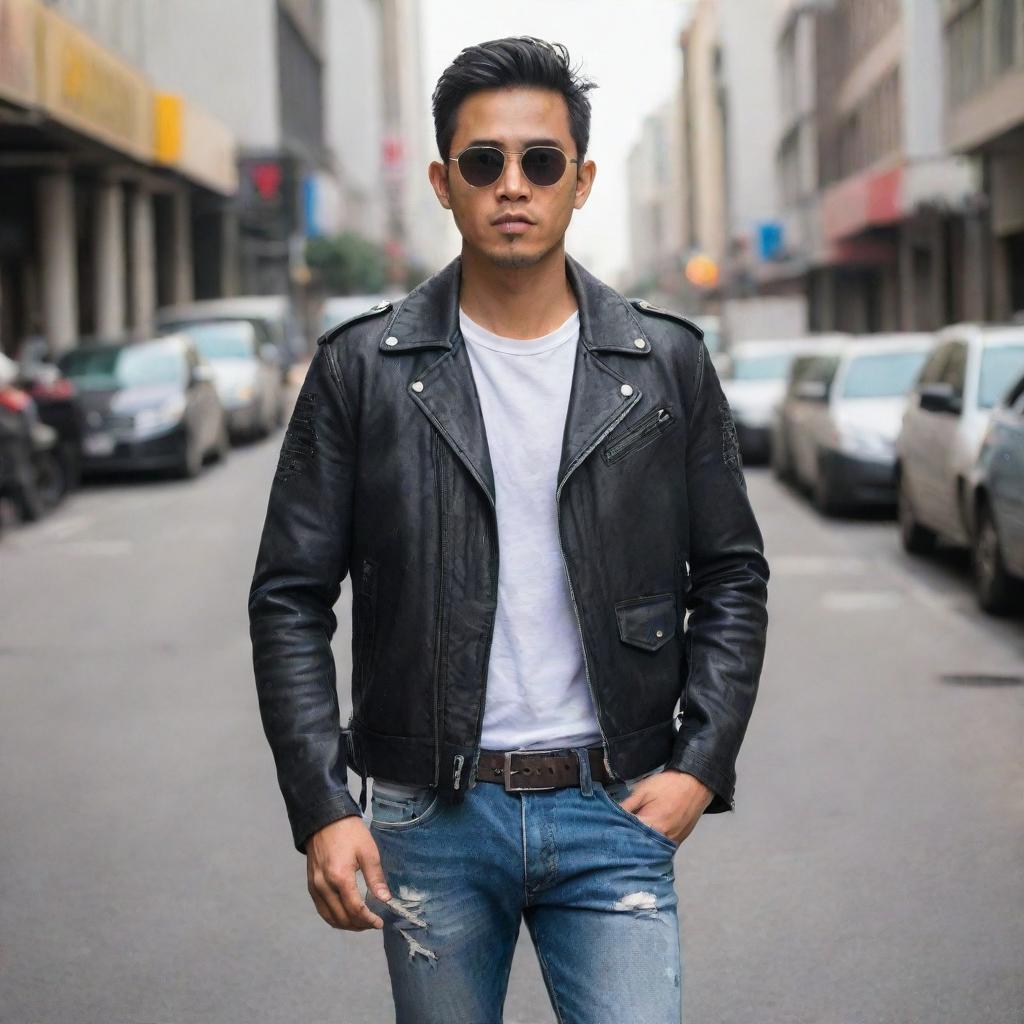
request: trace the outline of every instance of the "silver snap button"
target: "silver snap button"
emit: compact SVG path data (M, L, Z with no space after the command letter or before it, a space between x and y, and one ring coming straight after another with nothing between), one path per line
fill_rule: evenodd
M394 346L398 344L398 339L392 335L385 340L385 344L388 346Z
M412 388L416 393L422 392L424 386L421 381L416 381L412 383Z
M382 311L388 308L389 304L387 301L381 301L372 308L376 311Z
M630 397L633 393L633 387L628 384L623 384L620 388L620 393L625 397Z
M657 638L662 638L664 634L662 629L658 629L655 634Z
M641 349L645 348L646 346L645 340L642 338L636 338L633 343L636 348Z

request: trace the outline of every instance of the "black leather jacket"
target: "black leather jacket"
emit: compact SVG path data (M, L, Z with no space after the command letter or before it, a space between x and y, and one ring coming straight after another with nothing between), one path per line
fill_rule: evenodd
M256 683L264 728L272 749L297 848L329 822L365 809L366 776L439 786L443 798L458 802L474 784L499 567L493 479L483 420L457 315L461 264L458 258L396 305L385 304L321 336L282 442L248 601ZM760 532L748 501L730 412L698 328L679 316L625 299L567 257L567 272L579 304L580 334L554 501L566 571L610 773L630 779L663 763L696 776L715 792L709 812L732 809L737 756L755 699L765 645L768 570ZM332 609L349 572L353 588L352 717L342 728L330 641L338 624ZM358 805L348 790L346 765L364 782Z

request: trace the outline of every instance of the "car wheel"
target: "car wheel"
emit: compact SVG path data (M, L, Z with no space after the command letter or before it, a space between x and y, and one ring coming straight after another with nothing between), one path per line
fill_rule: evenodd
M938 539L935 532L923 526L917 521L912 502L911 495L904 476L901 472L898 477L898 517L901 542L905 551L912 554L927 554L934 550Z
M812 495L815 507L821 515L829 517L837 513L837 504L821 460L819 458L812 489Z
M770 451L770 464L773 475L775 479L781 482L786 482L791 474L788 466L786 457L785 446L781 439L773 439Z
M52 509L59 503L67 489L66 475L56 450L39 452L34 458L35 488L44 509Z
M222 422L221 427L214 450L214 457L216 462L221 463L227 458L230 451L231 444L230 437L227 427L226 418Z
M972 539L972 563L978 602L982 609L991 614L1005 614L1014 610L1020 598L1021 585L1006 571L996 522L986 502L982 502L978 509L976 530Z
M187 433L185 438L183 456L178 472L178 476L185 479L191 479L196 477L201 473L203 462L203 453L198 443L191 434Z

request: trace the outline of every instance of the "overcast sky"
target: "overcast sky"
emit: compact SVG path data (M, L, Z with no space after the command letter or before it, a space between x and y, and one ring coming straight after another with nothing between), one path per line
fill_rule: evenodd
M509 35L531 35L566 44L573 60L599 87L590 93L593 112L589 157L595 160L598 170L593 191L584 210L575 212L566 247L590 269L613 285L628 262L628 215L626 161L629 150L638 138L642 119L670 96L681 68L678 40L689 6L686 0L516 0L512 3L489 0L422 0L424 91L428 99L440 74L464 46Z

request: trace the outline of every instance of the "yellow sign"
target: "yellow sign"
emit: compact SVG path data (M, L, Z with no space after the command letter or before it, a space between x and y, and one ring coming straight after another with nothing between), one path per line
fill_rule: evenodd
M226 195L237 191L237 169L234 138L226 127L206 112L194 106L178 95L167 93L157 93L155 99L155 138L154 155L157 162L169 166L206 187Z
M123 152L146 161L153 157L153 91L146 78L73 25L49 10L40 9L40 53L39 102L52 117Z

